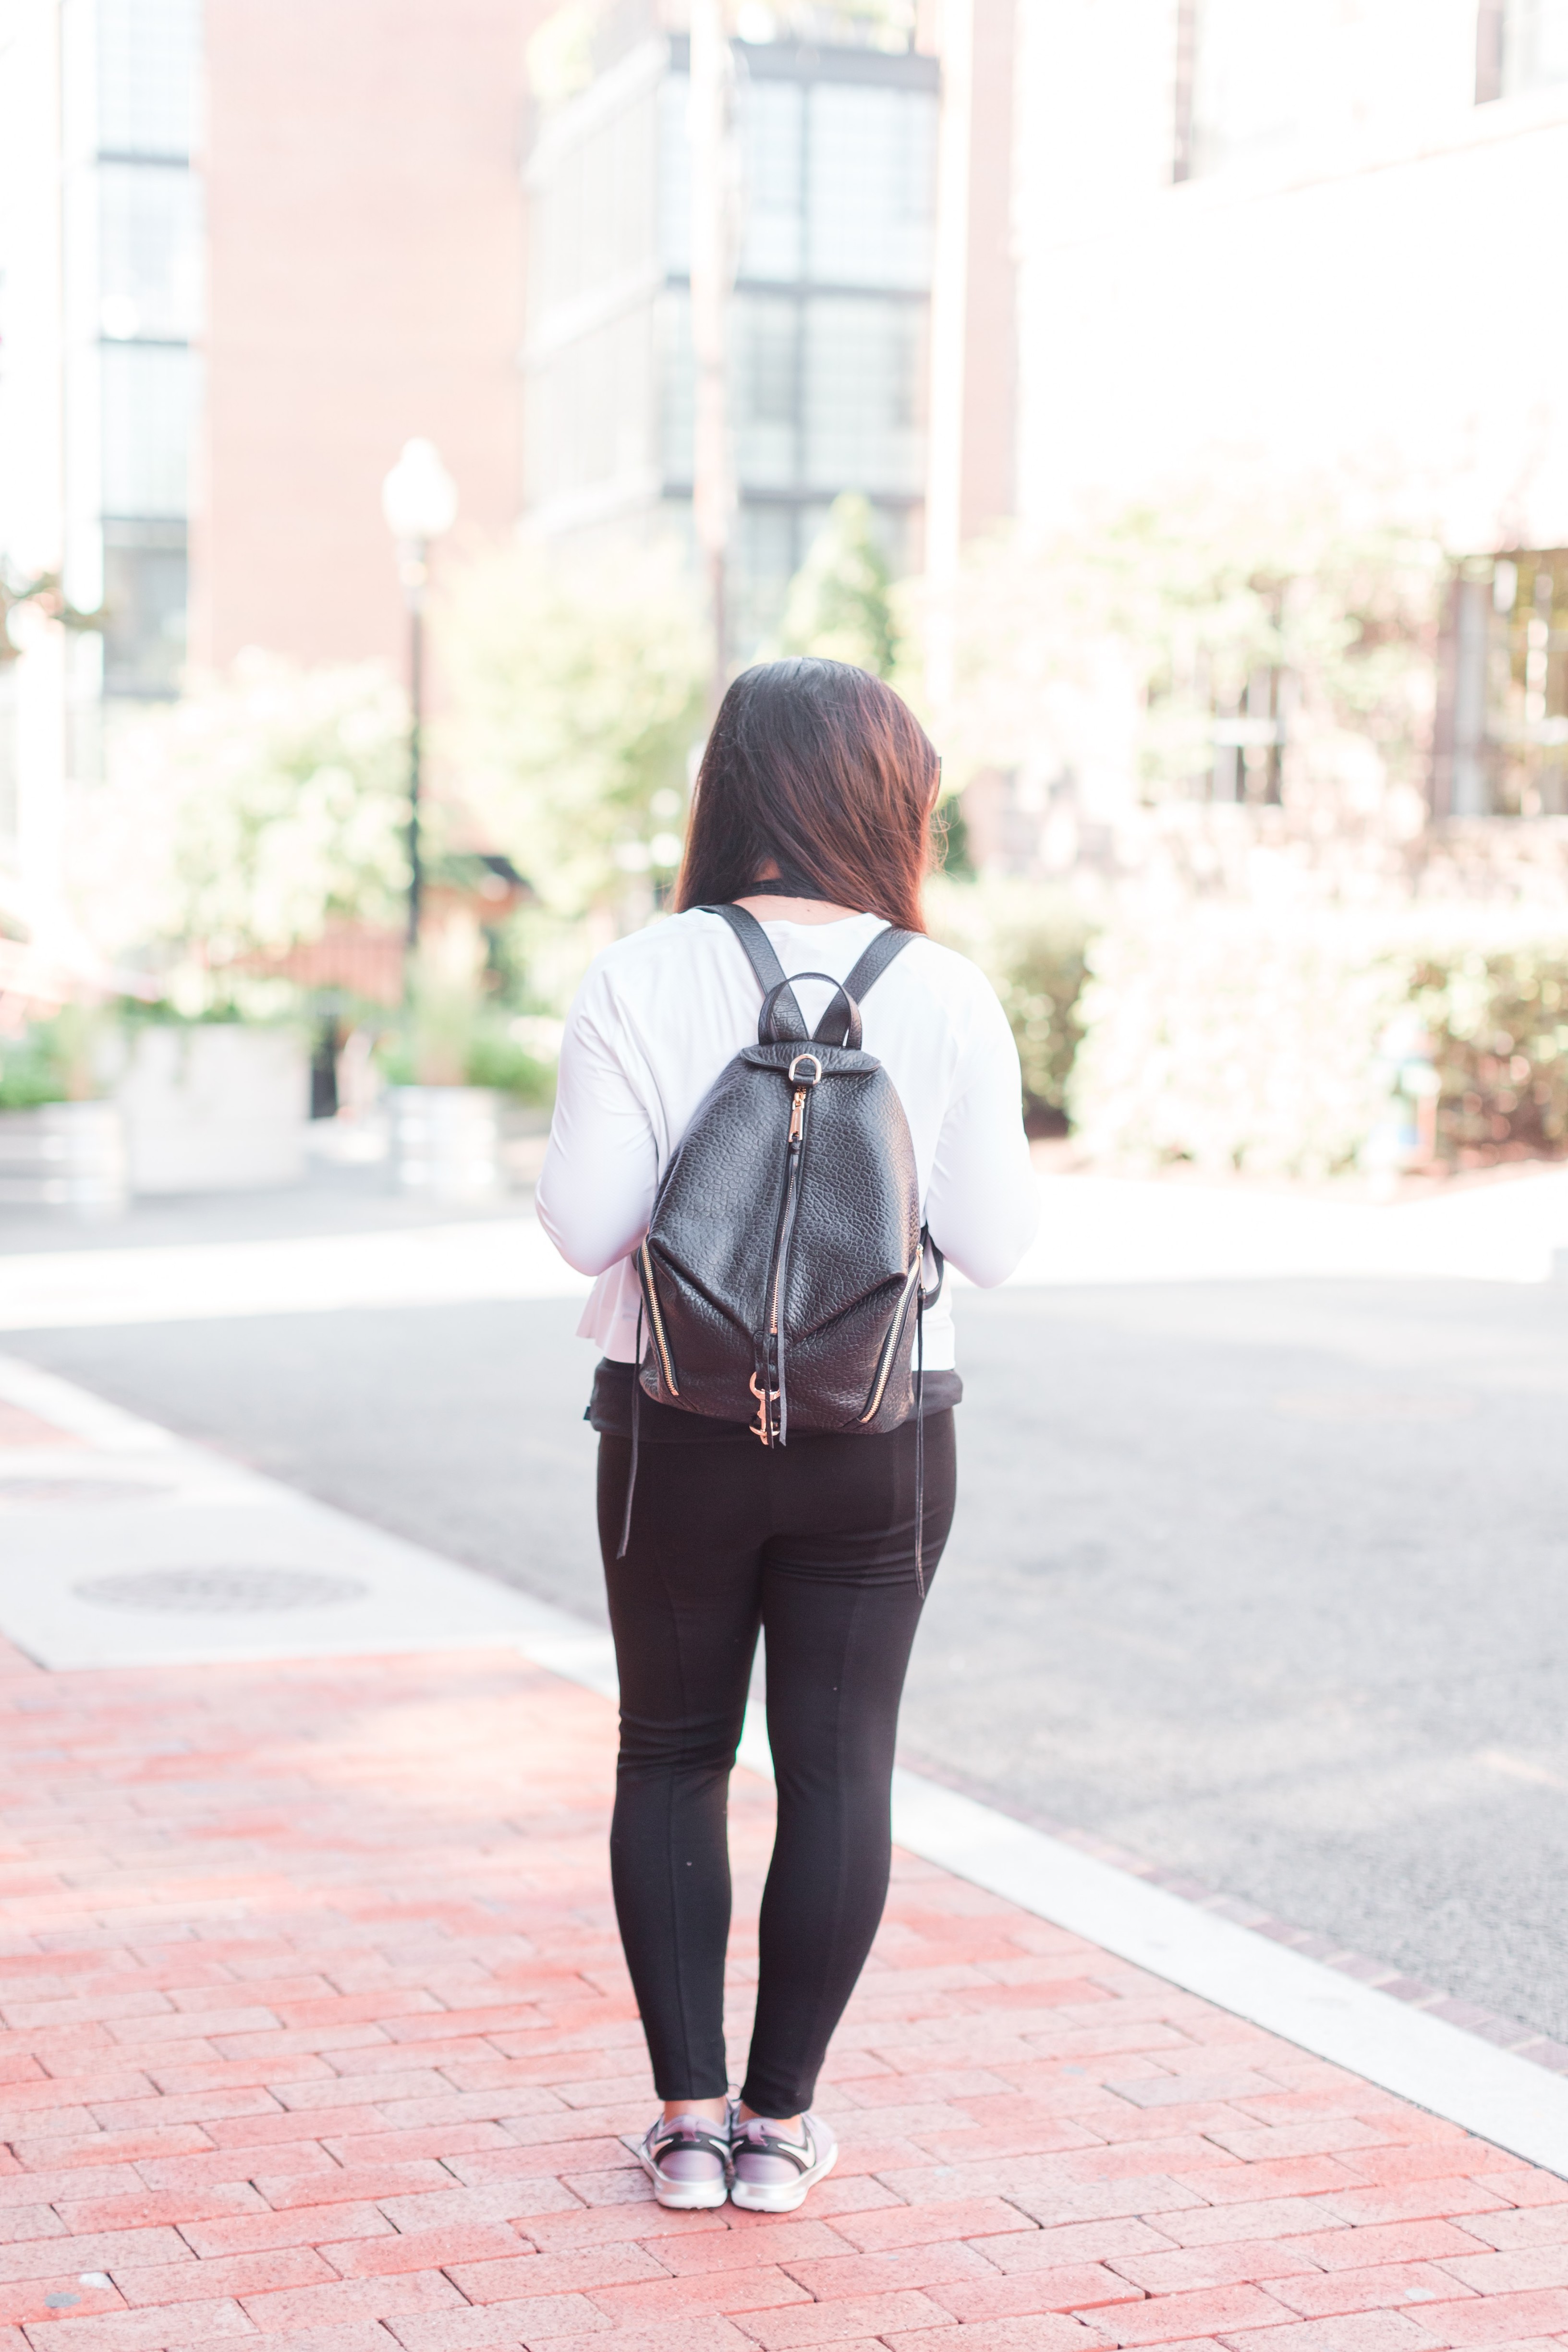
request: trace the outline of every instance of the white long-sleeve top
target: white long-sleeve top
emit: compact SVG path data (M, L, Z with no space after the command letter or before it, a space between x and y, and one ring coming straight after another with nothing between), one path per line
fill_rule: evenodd
M721 917L695 908L620 940L595 958L573 1003L566 1025L550 1142L535 1200L541 1223L561 1255L578 1271L598 1276L578 1329L613 1360L635 1360L639 1290L631 1259L649 1223L658 1182L703 1098L735 1053L756 1038L761 992L741 944ZM975 964L923 937L911 941L869 990L862 1008L864 1049L882 1062L901 1100L913 1142L925 1222L942 1254L977 1286L995 1286L1016 1265L1035 1232L1038 1202L1022 1124L1020 1064L1008 1024L993 988ZM816 971L841 982L884 923L872 914L813 925L763 919L763 928L787 975ZM925 1323L924 1362L932 1371L954 1367L952 1317L945 1291ZM830 998L826 985L806 982L795 991L806 1021L814 1025Z

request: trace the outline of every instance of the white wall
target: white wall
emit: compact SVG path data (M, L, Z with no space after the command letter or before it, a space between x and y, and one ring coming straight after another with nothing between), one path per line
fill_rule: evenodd
M1475 0L1268 0L1300 21L1300 132L1291 145L1171 187L1174 0L1022 0L1023 138L1017 187L1021 296L1020 507L1029 520L1049 523L1088 492L1126 494L1246 461L1285 476L1339 471L1379 483L1384 499L1435 516L1457 548L1568 542L1568 309L1559 294L1558 222L1568 179L1568 89L1474 107Z
M0 4L0 554L22 581L58 568L62 555L58 84L56 11L16 0ZM18 622L26 649L5 678L0 722L9 734L0 757L0 900L28 922L49 902L58 885L61 782L65 764L63 634L33 606Z

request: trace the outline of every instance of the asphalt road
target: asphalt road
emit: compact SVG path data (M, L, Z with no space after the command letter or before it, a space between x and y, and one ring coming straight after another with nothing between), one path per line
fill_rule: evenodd
M1094 1832L1468 1998L1568 2040L1568 1288L1322 1281L1040 1290L962 1297L961 1512L918 1649L904 1718L906 1751L1034 1813ZM5 1335L5 1348L374 1520L589 1615L602 1615L591 1529L592 1437L580 1420L589 1366L570 1301L374 1309Z

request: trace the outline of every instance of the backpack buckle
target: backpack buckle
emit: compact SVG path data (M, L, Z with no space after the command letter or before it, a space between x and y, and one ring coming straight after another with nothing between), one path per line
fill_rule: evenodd
M808 1052L795 1055L789 1067L788 1077L790 1082L796 1085L814 1086L819 1082L823 1074L819 1058ZM808 1077L803 1075L803 1065L810 1065L812 1075Z

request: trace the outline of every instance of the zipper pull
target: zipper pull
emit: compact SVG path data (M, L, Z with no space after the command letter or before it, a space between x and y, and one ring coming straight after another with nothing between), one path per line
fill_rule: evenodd
M789 1146L792 1150L799 1148L802 1139L804 1110L806 1094L805 1087L798 1087L794 1093L791 1120L788 1136Z

